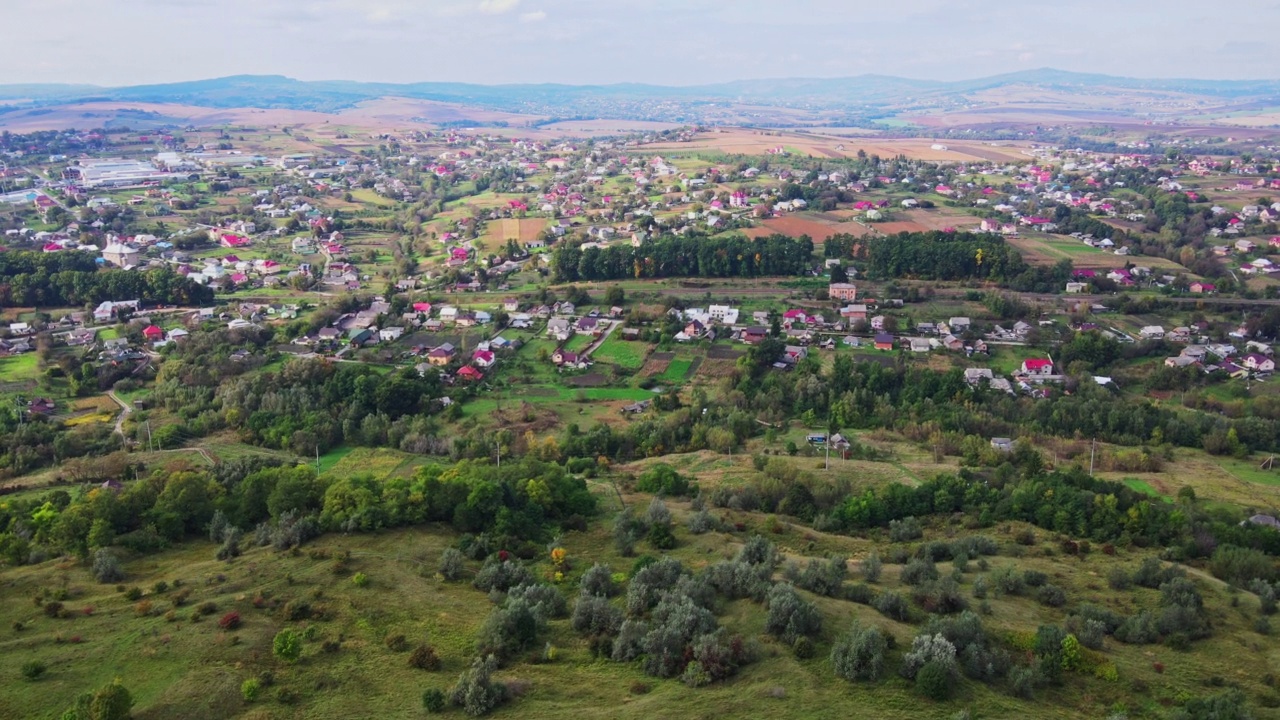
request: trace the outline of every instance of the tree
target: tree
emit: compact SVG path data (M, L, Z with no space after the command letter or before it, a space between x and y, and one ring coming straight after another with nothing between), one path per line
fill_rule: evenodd
M294 663L300 658L302 648L300 636L292 630L286 629L279 632L273 640L273 654L278 658L289 663Z
M456 684L449 693L449 699L452 704L464 710L467 714L478 717L487 714L507 699L506 687L501 684L492 682L491 674L498 666L498 661L494 656L490 655L484 658L475 658L470 668L461 673Z
M873 681L878 679L882 672L888 643L883 634L876 628L860 628L856 625L847 633L837 640L831 651L831 661L837 676L850 681L859 680Z
M841 264L831 266L830 279L830 283L847 283L849 278L847 272Z
M605 303L611 306L622 306L625 301L625 291L621 286L613 285L606 290L605 297Z
M92 571L95 578L99 583L107 584L119 582L124 579L125 575L118 560L112 552L105 548L99 548L94 555Z

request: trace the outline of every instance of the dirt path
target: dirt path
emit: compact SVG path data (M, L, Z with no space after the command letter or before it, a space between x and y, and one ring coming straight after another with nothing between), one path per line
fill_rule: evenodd
M583 358L589 358L591 354L595 352L622 323L620 322L611 322L609 328L600 338L584 349L580 356Z

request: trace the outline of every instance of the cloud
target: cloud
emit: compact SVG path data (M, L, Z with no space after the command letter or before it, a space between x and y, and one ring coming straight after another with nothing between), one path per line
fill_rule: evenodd
M520 14L520 22L525 23L533 23L540 22L546 19L547 15L546 12L540 10L537 11Z
M504 14L512 10L519 5L520 0L481 0L478 9L481 13L493 15L497 15Z

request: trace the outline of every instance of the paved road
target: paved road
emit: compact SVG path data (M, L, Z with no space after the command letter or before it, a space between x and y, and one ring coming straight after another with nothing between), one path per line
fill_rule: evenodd
M122 410L116 421L114 431L115 433L124 437L123 425L127 418L132 412L133 408L117 396L114 391L108 391L107 394L110 399L121 407Z

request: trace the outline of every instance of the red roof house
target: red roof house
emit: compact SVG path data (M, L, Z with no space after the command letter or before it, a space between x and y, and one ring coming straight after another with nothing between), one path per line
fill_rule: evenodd
M157 326L153 325L148 325L142 332L145 338L149 341L158 341L163 339L165 334L163 330Z

